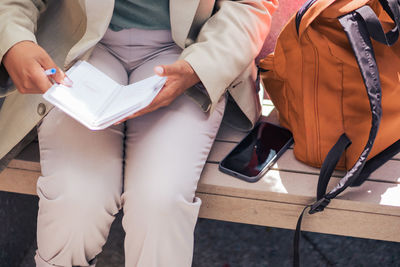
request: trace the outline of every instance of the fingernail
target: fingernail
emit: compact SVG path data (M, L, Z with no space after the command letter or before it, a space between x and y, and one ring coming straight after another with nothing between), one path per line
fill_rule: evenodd
M161 75L165 72L164 71L163 67L159 66L158 66L154 68L154 71L157 73L155 74Z
M63 78L62 84L66 86L71 87L73 84L72 80L67 76L65 74L64 80Z

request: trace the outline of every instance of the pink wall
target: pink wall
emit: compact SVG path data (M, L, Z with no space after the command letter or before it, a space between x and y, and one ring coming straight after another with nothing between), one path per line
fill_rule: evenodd
M270 33L265 42L261 55L264 56L268 54L274 50L275 43L280 31L293 14L294 15L300 7L307 0L279 0L279 6L277 10L273 15L271 29Z

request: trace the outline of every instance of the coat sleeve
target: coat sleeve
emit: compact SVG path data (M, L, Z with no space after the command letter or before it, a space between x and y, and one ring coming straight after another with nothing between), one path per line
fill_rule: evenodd
M6 52L14 45L19 42L26 40L36 42L35 33L37 25L37 21L40 13L46 6L46 1L34 0L0 0L0 20L7 23L0 23L0 62L1 62ZM5 71L4 66L0 65L0 97L8 94L11 86L8 80L8 76Z
M194 43L183 50L180 59L186 60L193 68L199 77L207 91L213 106L216 103L235 78L239 76L254 60L261 48L269 32L271 23L271 16L278 6L278 0L243 0L239 1L225 0L219 0L216 4L216 11L207 21L202 27Z

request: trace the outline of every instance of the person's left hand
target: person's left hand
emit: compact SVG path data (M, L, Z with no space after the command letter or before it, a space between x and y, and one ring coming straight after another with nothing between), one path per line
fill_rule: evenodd
M145 108L131 115L115 124L119 124L127 120L149 113L158 109L162 107L168 106L173 100L179 96L184 93L184 91L191 87L200 81L199 77L197 75L191 66L187 61L182 60L178 60L172 64L166 65L156 66L153 71L158 75L164 77L168 77L163 87L159 93L149 105Z

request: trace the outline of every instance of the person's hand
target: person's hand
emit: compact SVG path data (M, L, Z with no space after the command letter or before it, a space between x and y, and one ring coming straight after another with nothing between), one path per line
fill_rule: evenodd
M126 120L137 117L156 110L162 107L168 106L171 102L179 96L184 93L184 91L191 87L200 81L198 76L188 62L183 60L178 60L172 64L166 65L156 66L153 71L158 75L164 77L168 77L163 87L159 93L154 99L150 105L143 109L124 119L117 123L118 124Z
M3 63L6 69L14 83L17 89L21 93L28 94L43 93L47 91L52 85L50 78L52 78L55 82L67 85L71 83L68 79L64 80L66 76L62 70L58 68L46 51L38 45L30 41L22 41L11 47L3 57ZM48 77L44 72L45 69L56 68L56 73Z

